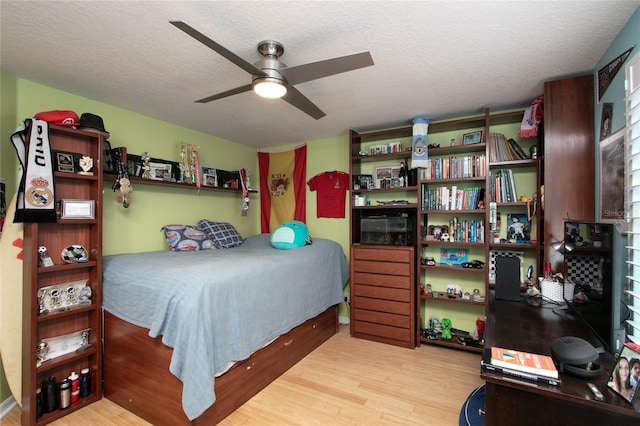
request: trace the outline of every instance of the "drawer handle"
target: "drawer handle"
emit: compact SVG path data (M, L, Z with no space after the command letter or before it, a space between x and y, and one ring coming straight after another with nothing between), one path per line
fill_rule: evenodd
M248 370L250 370L254 368L255 366L255 364L254 363L250 363L246 368Z
M317 327L317 324L315 324L311 327L314 329L318 328Z
M285 345L283 346L288 346L292 344L293 343L293 339L291 339L283 344Z

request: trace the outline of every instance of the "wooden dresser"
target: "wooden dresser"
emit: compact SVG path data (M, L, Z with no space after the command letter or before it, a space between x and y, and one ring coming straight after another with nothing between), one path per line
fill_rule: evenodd
M413 247L376 246L352 245L351 252L350 290L351 294L351 336L411 348L416 347L416 324L417 320L416 307L415 253Z

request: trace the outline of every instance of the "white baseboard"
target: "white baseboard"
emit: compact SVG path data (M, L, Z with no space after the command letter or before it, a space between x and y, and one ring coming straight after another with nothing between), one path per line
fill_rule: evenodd
M15 399L11 396L5 400L1 403L0 404L0 419L4 418L17 404Z

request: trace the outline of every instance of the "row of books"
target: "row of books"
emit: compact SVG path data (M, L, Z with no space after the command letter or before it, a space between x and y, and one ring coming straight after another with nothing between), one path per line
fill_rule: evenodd
M518 198L514 177L513 173L511 169L501 169L495 172L490 172L489 183L489 188L490 200L500 203L516 202Z
M519 160L526 159L528 158L526 154L519 144L512 138L507 139L502 133L490 133L487 139L487 144L489 144L490 162L497 162Z
M476 177L482 177L486 176L486 158L483 153L482 155L474 155L462 157L446 157L429 159L427 164L421 171L421 180L427 180L452 179L458 179Z
M423 191L422 197L423 201L422 210L473 210L478 208L480 202L484 200L484 193L485 191L483 187L479 187L459 188L455 185L448 187L444 186L433 188L429 188L423 185L422 189Z
M558 371L553 360L550 356L496 347L486 348L481 363L481 368L486 371L492 371L519 378L557 386L561 386L561 379L559 378Z
M453 219L449 221L449 234L453 239L454 242L468 242L472 243L477 242L484 242L485 229L484 224L484 220L459 220L456 216Z

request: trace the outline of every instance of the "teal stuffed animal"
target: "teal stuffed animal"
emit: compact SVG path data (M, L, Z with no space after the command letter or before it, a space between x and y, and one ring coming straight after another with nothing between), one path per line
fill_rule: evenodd
M307 225L299 221L290 221L282 224L275 229L271 235L270 240L272 247L279 249L288 250L298 248L312 243L311 237L309 235Z

